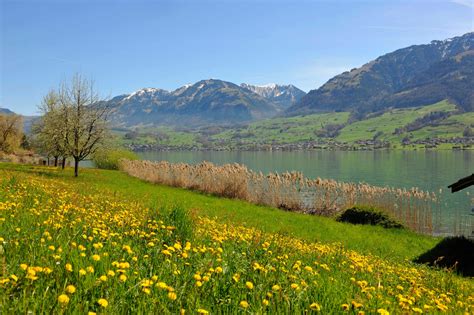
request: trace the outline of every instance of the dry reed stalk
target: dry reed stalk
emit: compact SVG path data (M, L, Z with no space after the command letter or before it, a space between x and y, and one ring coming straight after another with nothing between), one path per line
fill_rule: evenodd
M413 230L424 233L433 233L433 221L439 218L433 219L433 211L439 215L439 202L436 194L420 191L417 187L409 190L389 187L378 187L363 183L346 183L328 179L309 179L299 172L271 173L267 175L249 170L245 166L234 163L218 166L208 162L204 162L194 165L179 163L140 161L132 161L122 160L121 169L130 175L150 182L195 190L224 197L242 199L252 203L280 208L290 211L295 211L328 216L333 216L348 208L362 204L371 205L378 208L394 217Z

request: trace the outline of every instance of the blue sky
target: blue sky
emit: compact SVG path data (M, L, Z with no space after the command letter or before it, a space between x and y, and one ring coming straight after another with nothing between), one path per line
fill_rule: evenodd
M35 114L43 96L48 90L78 72L94 79L103 96L113 96L126 93L145 87L157 87L171 90L202 79L215 78L237 83L264 84L269 82L294 84L306 91L316 88L338 73L359 66L380 55L409 45L427 43L434 39L443 39L474 31L474 0L373 1L267 1L263 0L245 1L220 0L208 1L134 1L0 0L0 105L26 115Z

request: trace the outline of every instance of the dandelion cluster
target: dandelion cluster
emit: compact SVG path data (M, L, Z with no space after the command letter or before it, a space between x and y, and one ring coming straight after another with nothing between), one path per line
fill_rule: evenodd
M351 314L434 313L474 313L474 285L472 281L443 271L435 271L406 262L398 262L348 250L339 244L326 244L305 241L289 236L265 233L257 229L238 225L223 224L212 218L195 216L193 234L181 232L165 213L161 213L106 190L91 187L78 183L67 183L59 178L47 178L36 175L10 171L0 171L0 304L4 313L46 313L57 312L90 314L99 313L195 313L202 314L248 312L255 313L338 313L347 312Z

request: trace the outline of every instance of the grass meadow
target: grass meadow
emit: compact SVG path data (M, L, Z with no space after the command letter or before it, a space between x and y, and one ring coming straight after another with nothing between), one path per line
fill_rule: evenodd
M405 230L388 230L372 226L357 226L336 222L328 218L298 214L236 200L216 197L182 189L150 184L117 171L84 170L79 178L73 178L71 172L50 168L8 164L0 164L0 304L4 313L152 313L211 314L222 313L316 313L333 314L470 313L474 311L474 284L472 279L462 278L449 271L435 270L409 261L432 247L440 240Z

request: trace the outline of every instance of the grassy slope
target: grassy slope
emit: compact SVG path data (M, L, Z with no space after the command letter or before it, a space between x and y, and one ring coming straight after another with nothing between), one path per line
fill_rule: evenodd
M133 140L127 139L124 138L125 132L119 131L114 131L114 133L118 135L119 141L118 139L119 144L123 145L132 144L130 143L139 144L145 144L171 146L191 146L196 145L196 135L192 133L188 132L177 131L170 127L157 127L155 128L144 128L139 130L139 134L137 138Z
M455 110L455 106L444 101L429 106L412 108L398 109L393 110L376 117L356 122L347 126L341 130L340 134L336 139L343 142L352 142L360 140L372 139L376 133L381 132L380 140L399 141L406 135L392 135L396 128L402 127L431 112L438 111L451 111ZM426 133L426 136L431 136L431 133Z
M438 111L453 111L457 108L446 100L432 105L413 108L395 109L376 117L366 119L349 124L341 130L340 134L335 140L342 142L352 143L358 140L371 140L377 132L381 133L379 140L389 141L393 144L400 144L402 139L409 136L412 141L422 139L438 137L442 138L461 137L466 126L474 125L474 113L455 114L442 121L436 126L428 126L411 132L398 135L392 135L396 128L402 127L431 112ZM349 112L328 113L291 117L274 118L255 122L243 127L228 128L221 132L209 137L209 141L219 145L227 146L260 144L287 144L315 140L319 139L314 133L329 124L345 124L349 117ZM132 141L124 139L124 133L118 133L121 144L154 144L168 146L201 146L200 142L196 142L199 132L176 131L169 127L140 129L138 138ZM439 147L445 149L450 149L451 145Z
M443 121L437 127L431 126L425 127L413 132L412 131L413 139L424 139L428 137L458 137L462 136L465 127L474 125L474 113L470 112L472 113L467 113L455 115L449 117Z
M239 226L236 215L228 225L221 223L222 219L212 220L179 210L170 212L142 207L148 203L176 204L161 187L141 184L118 172L86 171L80 179L73 179L69 168L66 173L53 168L20 166L0 164L0 200L1 218L0 241L4 247L3 267L0 273L0 304L4 313L117 314L176 314L180 313L223 314L312 314L319 311L323 314L397 314L428 313L472 314L474 310L474 283L451 272L440 271L414 264L392 256L382 259L373 255L363 255L335 244L302 241L293 237L267 233ZM419 245L419 237L403 233L400 238L411 238L411 243ZM359 232L371 241L374 230L363 229ZM302 228L289 219L288 228L296 232ZM203 197L207 208L215 207L212 198ZM346 226L341 235L352 236L352 227ZM188 199L184 191L174 190L180 198ZM228 201L232 208L239 208L238 204ZM381 242L389 241L382 236ZM258 207L249 210L258 212ZM200 199L195 193L192 198ZM376 248L372 243L370 251Z
M236 138L244 143L287 143L308 141L316 139L315 131L320 130L327 124L342 124L346 123L349 117L349 112L342 112L338 113L328 113L286 118L275 118L256 122L249 125L248 127L240 129L232 129L213 136L212 140L220 140L233 142L237 140Z
M177 204L203 215L213 217L217 217L218 221L234 224L240 224L250 227L255 227L266 232L278 232L284 234L289 234L299 238L311 241L317 240L325 243L338 242L342 243L346 248L356 250L362 253L370 253L388 259L411 259L434 247L439 240L431 237L423 236L405 230L387 230L379 227L369 226L358 226L336 222L332 219L293 213L267 207L256 206L242 201L219 198L177 188L155 185L138 180L118 171L108 171L92 169L81 169L80 178L73 178L71 170L53 172L48 169L35 167L0 163L0 169L14 170L24 172L39 172L47 176L57 176L64 180L74 182L89 183L81 187L95 186L96 189L106 189L124 196L132 201L139 201L150 207L171 207Z

